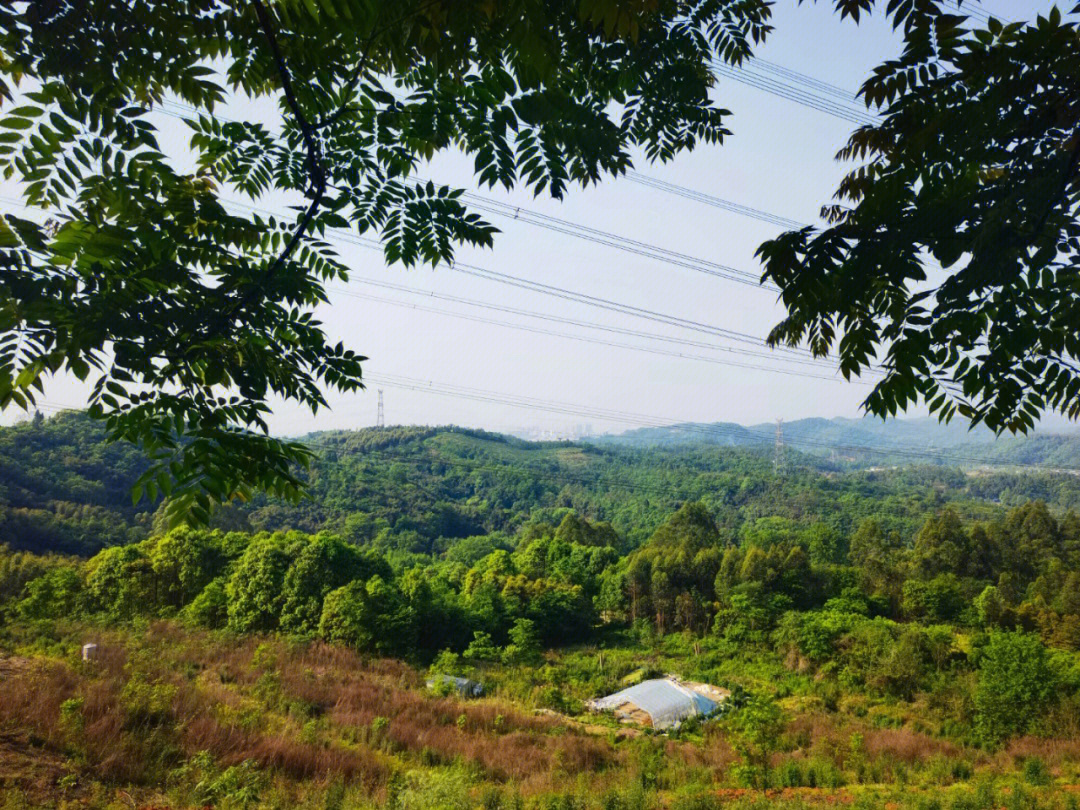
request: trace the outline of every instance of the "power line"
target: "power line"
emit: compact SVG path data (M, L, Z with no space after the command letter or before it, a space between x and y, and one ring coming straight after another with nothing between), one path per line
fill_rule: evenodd
M814 77L755 56L737 68L717 59L711 63L714 70L719 74L760 90L837 118L861 125L873 125L878 123L878 117L859 101L858 95L850 90L821 80ZM956 12L984 25L992 18L1007 24L1007 19L983 10L968 0L962 3L956 0Z
M873 115L852 105L845 105L817 95L809 91L798 88L780 79L764 75L759 75L742 68L736 68L721 62L714 62L711 67L718 74L779 97L842 120L862 126L872 126L879 120Z
M764 339L755 336L641 308L505 274L464 263L457 262L452 265L452 269L458 272L575 302L706 334L760 347L765 345ZM759 353L755 356L783 361L819 364L823 367L835 369L834 366L814 356L806 350L787 347L775 347L772 354ZM356 236L338 228L328 228L328 239L380 251L383 247L377 240ZM227 206L239 207L269 215L281 215L271 210L236 201L224 201ZM7 198L0 199L23 207L27 206Z
M518 315L556 323L564 324L646 339L748 356L821 368L836 369L832 364L810 358L782 357L771 351L762 352L692 339L630 329L560 316L504 305L491 303L433 291L422 290L386 281L350 275L349 281L402 292L419 297L437 299L495 311ZM362 295L337 286L328 288L344 294ZM431 309L446 314L459 314L441 310Z
M850 89L831 84L799 71L788 68L755 55L746 64L783 78L805 86L847 102L851 102L855 95Z
M680 252L636 240L535 211L524 207L498 201L489 197L466 191L462 196L468 200L474 208L563 234L705 274L777 293L779 288L763 282L758 275L719 263L694 257Z
M722 198L684 186L659 179L630 169L625 176L627 180L659 191L711 206L746 217L755 219L790 230L800 230L807 224L786 217Z
M332 286L331 291L337 294L364 299L406 308L430 312L480 323L499 326L539 334L591 343L608 347L645 352L658 355L785 375L837 382L849 382L840 377L748 363L618 342L535 327L472 315L355 292ZM862 381L850 381L864 386L869 384ZM580 324L592 328L590 324ZM725 347L715 347L722 350Z
M694 320L668 315L644 308L623 304L599 297L571 291L561 287L541 283L461 263L456 263L452 266L455 271L567 300L664 324L761 347L766 344L763 339L733 330L708 325ZM814 357L809 351L777 346L776 351L806 357Z
M764 338L675 316L598 297L490 270L466 263L456 261L450 266L453 271L584 304L613 311L752 345L763 348L766 342ZM348 231L333 227L325 229L330 240L352 244L381 252L383 248L378 240L354 235ZM772 351L819 360L809 350L789 347L777 347ZM229 201L225 204L273 215L280 215L270 210L244 203Z

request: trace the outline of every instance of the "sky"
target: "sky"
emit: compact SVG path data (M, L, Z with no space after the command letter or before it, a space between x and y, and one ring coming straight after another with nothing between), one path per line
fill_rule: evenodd
M731 421L747 424L812 417L857 417L869 388L832 372L755 356L769 351L762 346L726 340L470 276L447 268L386 266L380 253L344 241L336 247L352 272L349 283L332 285L330 304L317 311L329 336L366 356L367 391L328 397L331 408L317 413L275 401L269 427L278 436L368 426L376 423L378 391L382 389L386 424L454 424L541 437L617 431L650 423ZM634 164L641 174L801 222L814 222L848 167L833 158L856 125L722 76L712 94L732 114L726 121L733 134L720 146L702 146L666 165ZM457 262L760 338L783 317L783 307L769 291L540 228L517 219L480 212L501 229L491 250L460 249ZM755 248L782 228L618 178L587 189L573 186L562 201L476 187L470 157L443 153L422 174L494 200L758 275ZM840 20L827 1L776 0L773 35L756 52L762 59L838 87L856 90L873 66L899 52L899 39L880 15L855 23ZM601 326L710 343L695 347L484 309L435 296L449 296ZM1028 19L1053 5L1045 0L985 0L980 7L1010 20ZM86 387L60 376L49 381L44 399L50 407L85 405ZM183 164L187 131L179 120L162 116L158 121L165 148ZM237 103L224 116L270 120L270 107ZM0 415L0 424L16 421L22 414L12 409ZM370 280L402 286L409 291L370 285ZM270 199L257 204L280 209L283 201ZM625 344L612 347L567 336ZM509 397L530 407L509 406ZM610 419L612 411L633 415ZM457 396L439 394L453 386Z

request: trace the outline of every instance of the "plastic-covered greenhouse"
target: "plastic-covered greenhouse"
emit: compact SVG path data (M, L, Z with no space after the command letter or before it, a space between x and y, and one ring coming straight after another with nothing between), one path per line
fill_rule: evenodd
M482 695L483 689L480 683L463 677L440 674L428 679L426 684L429 689L439 689L454 690L466 697L478 697Z
M677 726L689 717L710 715L718 709L719 703L684 684L669 678L648 680L606 697L590 700L587 705L595 711L612 710L622 719L633 721L644 721L645 717L637 716L644 713L653 729L662 730Z

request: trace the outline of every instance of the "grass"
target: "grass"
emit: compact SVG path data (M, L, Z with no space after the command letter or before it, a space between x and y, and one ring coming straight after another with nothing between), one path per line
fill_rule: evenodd
M9 627L0 669L0 807L218 807L407 808L630 808L801 807L831 805L959 810L987 807L1074 808L1080 746L1076 739L1020 738L998 753L973 749L933 733L933 709L921 698L910 704L847 697L831 710L814 692L821 685L769 659L743 660L722 645L693 645L672 636L646 648L627 633L606 638L602 662L595 646L549 655L543 666L520 669L491 665L481 675L496 695L473 701L430 694L420 672L399 661L364 658L345 648L276 638L252 638L190 630L163 620L123 631L71 624L47 628ZM640 666L698 677L709 674L756 688L767 682L782 693L788 719L781 752L772 758L774 792L763 795L740 786L740 761L721 723L709 722L669 735L625 734L609 719L534 712L555 688L570 708ZM79 660L78 649L87 637L99 642L100 658L89 665Z

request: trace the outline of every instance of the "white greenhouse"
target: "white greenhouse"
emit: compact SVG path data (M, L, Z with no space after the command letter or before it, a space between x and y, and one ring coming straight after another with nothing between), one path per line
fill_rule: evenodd
M608 696L587 701L587 707L594 711L612 711L621 722L653 727L657 730L665 730L676 727L689 717L713 715L728 696L727 691L705 684L684 682L672 677L648 680Z

